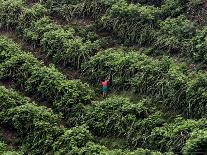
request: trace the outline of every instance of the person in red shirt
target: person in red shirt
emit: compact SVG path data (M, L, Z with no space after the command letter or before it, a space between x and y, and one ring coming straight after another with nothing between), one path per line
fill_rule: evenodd
M102 96L105 97L106 97L108 91L108 87L109 81L111 79L106 79L105 81L101 82L102 88Z

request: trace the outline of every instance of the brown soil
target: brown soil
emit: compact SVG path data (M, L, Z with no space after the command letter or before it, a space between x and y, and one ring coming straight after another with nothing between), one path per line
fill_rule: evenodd
M17 134L15 130L12 128L8 126L2 125L0 125L0 131L2 134L3 138L6 142L8 145L8 147L12 149L17 148L16 144L15 143L17 138Z
M27 0L26 2L28 7L30 7L34 5L34 4L38 2L38 0Z

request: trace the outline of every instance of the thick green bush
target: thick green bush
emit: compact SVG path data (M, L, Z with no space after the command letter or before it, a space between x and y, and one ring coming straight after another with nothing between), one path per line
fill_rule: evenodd
M30 102L29 98L25 98L21 96L16 92L15 92L12 90L7 89L3 86L0 86L0 112L4 111L11 108L15 108L14 107L26 104Z
M176 17L184 13L187 1L185 0L164 0L164 1L160 8L161 8L161 17L165 19L165 18L170 17Z
M4 142L0 141L0 151L1 155L24 155L22 153L15 151L13 151L10 149L8 147Z
M185 56L191 57L191 54L193 46L191 39L194 35L195 36L196 31L196 27L194 23L187 19L185 16L182 15L176 18L168 18L160 23L160 28L158 32L157 31L157 35L155 43L155 48L163 51L164 52L178 53Z
M89 141L94 141L92 136L88 129L84 126L80 126L78 127L74 127L68 130L65 130L64 134L59 137L53 145L53 151L57 154L63 154L63 155L73 151L75 149L81 148L85 146Z
M121 37L122 41L126 43L136 43L139 45L144 45L148 44L153 41L154 37L154 32L155 32L154 28L157 26L158 22L159 14L160 10L158 8L151 6L143 6L139 4L136 5L132 4L122 3L118 3L113 5L109 11L102 17L102 21L105 27L111 27L114 33L119 37Z
M196 130L192 133L191 134L190 138L187 141L183 149L183 154L185 155L189 155L193 153L194 155L194 153L197 154L195 153L201 154L205 154L207 151L207 132L204 128L204 130Z
M51 21L48 17L44 17L42 18L41 19L36 21L32 21L31 26L27 28L26 27L23 31L23 39L29 43L33 44L34 46L35 47L40 45L40 41L42 38L45 32L47 32L52 30L56 30L61 27L52 23L52 19Z
M106 11L110 9L112 5L118 2L122 2L126 0L86 0L79 1L81 0L75 0L73 1L61 1L61 4L60 2L50 3L52 10L51 8L51 13L63 20L68 22L75 18L82 18L99 19Z
M24 132L31 128L30 123L32 126L34 122L45 121L52 125L58 125L56 124L60 121L59 116L53 114L52 110L47 108L43 106L42 107L38 106L33 103L30 103L23 105L8 109L7 111L4 111L0 113L1 117L1 123L5 123L8 124L13 123L10 125L14 126L15 129L19 130L19 132Z
M25 29L31 26L32 22L36 21L43 17L43 16L47 15L47 10L44 6L39 4L38 2L37 4L35 4L30 8L24 8L24 10L22 10L22 14L20 16L18 21L18 25L17 28L20 34L25 30L23 29Z
M206 52L207 48L206 44L207 40L206 42L207 34L207 27L204 27L200 29L197 29L196 34L192 39L193 48L192 51L193 51L192 53L192 57L194 61L198 62L202 62L206 63L207 59L207 54Z
M132 151L127 150L123 150L117 149L110 150L104 146L97 144L96 144L92 142L88 142L85 147L83 147L79 149L75 149L69 153L73 154L71 155L77 155L75 154L82 155L92 155L90 154L97 155L128 155L173 155L175 154L168 152L170 153L164 153L153 151L151 151L147 149L138 148Z
M13 129L13 132L17 132L17 140L19 145L22 145L23 150L22 151L26 153L30 152L33 154L45 154L51 151L51 147L54 141L60 134L63 134L63 130L58 127L60 120L60 116L54 114L51 109L47 108L43 106L38 106L27 98L23 97L12 89L7 89L1 85L0 89L1 91L0 99L1 97L0 106L4 109L1 109L0 114L0 125L4 125L9 126ZM9 154L15 153L11 152L5 152L5 155L11 153ZM0 147L1 149L1 144Z
M6 38L8 37L1 36L0 39L0 63L1 63L8 59L13 55L16 53L19 53L20 51L20 46L15 43L10 39Z
M0 28L3 29L1 28L9 30L10 29L14 29L16 25L17 25L19 21L19 17L22 12L22 11L24 7L22 0L0 0Z
M59 29L50 31L45 33L44 34L40 42L40 46L42 47L43 51L47 53L47 55L53 58L54 62L63 64L65 66L69 66L73 68L79 68L82 63L87 61L90 57L90 56L94 55L99 47L99 43L95 41L93 44L91 41L83 41L82 38L77 37L73 36L75 35L73 29L64 30L60 28Z
M159 6L165 1L163 0L128 0L132 3L137 3L144 4L147 5L145 4L150 5Z
M162 127L158 127L154 128L150 136L149 135L150 144L152 149L158 149L163 151L167 151L180 152L184 146L186 142L186 140L188 140L191 134L194 130L203 129L205 129L207 125L207 121L206 119L192 120L186 120L180 117L179 117L176 119L171 123L167 123Z
M131 103L129 99L118 96L116 97L112 97L100 102L97 102L90 106L86 106L85 115L83 123L86 123L89 127L90 131L95 134L100 136L107 135L119 137L126 137L128 142L131 147L139 145L146 145L146 138L154 127L159 126L164 122L162 113L158 111L154 113L155 109L148 109L145 105L146 102L150 102L144 100L137 103L132 102Z

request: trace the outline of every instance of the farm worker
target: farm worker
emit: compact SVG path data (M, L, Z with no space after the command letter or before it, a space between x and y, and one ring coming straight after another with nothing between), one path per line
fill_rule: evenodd
M101 82L102 88L102 96L105 97L106 97L106 95L108 91L108 87L109 81L111 79L106 79L105 81Z

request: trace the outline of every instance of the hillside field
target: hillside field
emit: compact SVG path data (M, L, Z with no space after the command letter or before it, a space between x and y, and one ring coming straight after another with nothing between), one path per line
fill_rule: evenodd
M207 155L207 0L202 0L0 0L0 155ZM102 96L101 82L110 77L107 96Z

